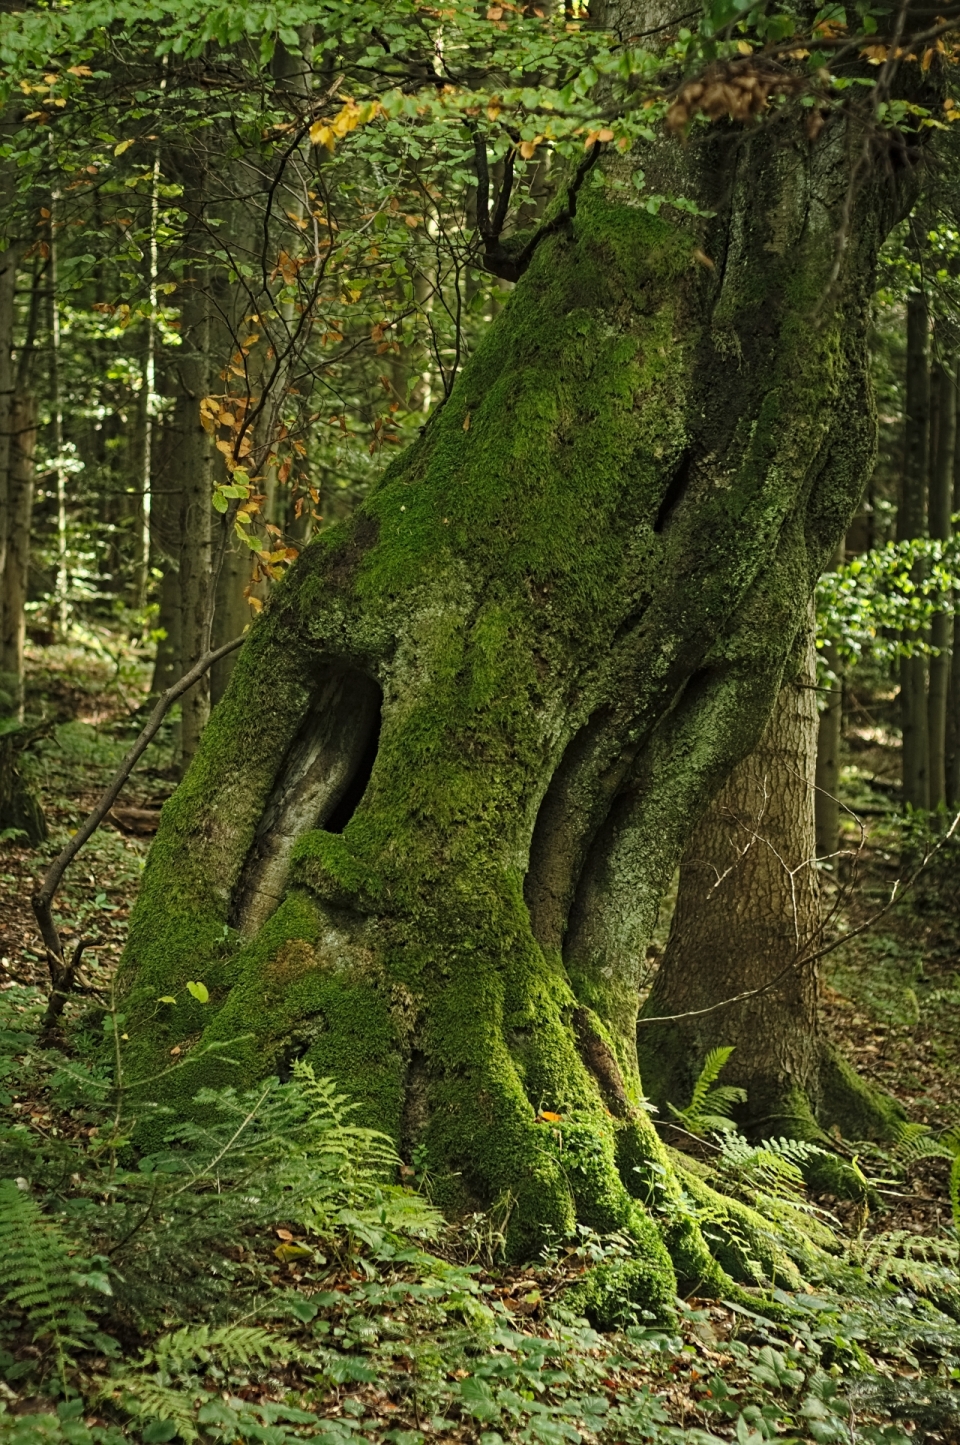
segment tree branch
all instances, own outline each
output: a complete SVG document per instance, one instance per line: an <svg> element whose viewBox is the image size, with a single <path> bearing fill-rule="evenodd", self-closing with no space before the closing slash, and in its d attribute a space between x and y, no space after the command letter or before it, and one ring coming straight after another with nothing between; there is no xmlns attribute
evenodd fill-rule
<svg viewBox="0 0 960 1445"><path fill-rule="evenodd" d="M48 869L40 888L32 897L31 903L41 933L51 977L52 988L40 1035L50 1032L62 1012L68 995L72 991L83 952L92 940L80 939L68 964L65 959L62 942L52 914L52 903L65 873L73 859L99 826L115 801L137 762L156 734L170 706L203 676L213 664L239 647L245 639L241 636L201 656L193 667L159 697L146 724L129 750L97 804Z"/></svg>

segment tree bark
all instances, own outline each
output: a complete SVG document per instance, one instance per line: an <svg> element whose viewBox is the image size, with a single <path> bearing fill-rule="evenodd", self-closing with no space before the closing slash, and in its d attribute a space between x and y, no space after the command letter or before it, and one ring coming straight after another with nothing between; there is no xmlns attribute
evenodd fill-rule
<svg viewBox="0 0 960 1445"><path fill-rule="evenodd" d="M816 748L815 799L814 806L817 856L829 863L840 849L840 804L839 800L840 760L843 726L843 684L836 647L827 643L824 654L825 660L837 680L827 691L820 714ZM831 571L843 565L845 549L842 541L830 563Z"/></svg>
<svg viewBox="0 0 960 1445"><path fill-rule="evenodd" d="M955 810L960 800L960 667L953 665L953 659L960 658L960 615L955 615L951 626L951 666L948 678L948 699L947 703L945 785L947 807ZM960 508L960 448L955 445L952 493L952 510L955 515ZM955 363L960 378L960 355ZM955 608L957 601L956 595L952 600Z"/></svg>
<svg viewBox="0 0 960 1445"><path fill-rule="evenodd" d="M200 402L211 390L210 339L210 314L202 275L195 275L187 282L182 312L184 343L177 362L179 385L172 426L171 448L180 483L181 510L179 571L181 665L187 669L211 647L214 598L214 582L211 571L212 545L212 489L213 447L200 421ZM194 756L210 714L210 684L208 673L182 698L181 747L184 770Z"/></svg>
<svg viewBox="0 0 960 1445"><path fill-rule="evenodd" d="M0 636L0 672L7 681L15 715L22 718L23 708L25 626L25 605L28 593L31 525L34 493L34 457L37 435L37 405L35 397L17 390L14 395L10 418L10 457L6 561L2 579L2 632Z"/></svg>
<svg viewBox="0 0 960 1445"><path fill-rule="evenodd" d="M929 456L930 377L929 368L929 317L925 296L920 292L912 292L907 301L907 353L904 466L897 520L897 540L921 538L927 535L927 477ZM929 807L929 746L926 693L927 670L925 657L920 654L900 658L900 693L904 802L907 807L924 810Z"/></svg>
<svg viewBox="0 0 960 1445"><path fill-rule="evenodd" d="M15 378L13 339L15 316L15 291L18 255L16 248L10 247L0 253L0 579L5 579L12 519L10 466ZM9 670L5 641L8 625L6 618L6 581L0 584L0 714L19 715L22 703L22 679L16 671Z"/></svg>
<svg viewBox="0 0 960 1445"><path fill-rule="evenodd" d="M152 696L160 696L182 673L182 601L179 575L181 547L182 475L180 467L180 437L175 410L173 416L165 419L159 430L156 465L152 479L150 527L151 541L151 567L161 573L157 629L165 634L158 640L150 692ZM175 379L169 366L161 383L167 395L171 394Z"/></svg>
<svg viewBox="0 0 960 1445"><path fill-rule="evenodd" d="M929 510L929 533L932 538L946 541L950 538L957 422L957 406L955 362L942 356L933 365L932 384L937 393L937 441L930 477ZM946 729L953 628L953 616L944 610L935 614L931 621L930 638L932 652L929 661L928 721L929 753L929 807L935 810L944 806L947 798L946 775Z"/></svg>
<svg viewBox="0 0 960 1445"><path fill-rule="evenodd" d="M735 1052L724 1071L724 1081L745 1087L749 1096L739 1115L751 1133L791 1133L802 1101L818 1090L817 967L795 967L816 944L821 924L814 844L815 763L818 725L815 656L812 627L803 640L801 664L781 689L760 744L731 774L701 821L682 859L678 897L666 951L641 1016L638 1037L642 1075L648 1096L662 1111L668 1102L685 1105L707 1052L718 1045L733 1045ZM769 992L702 1016L657 1023L658 1017L708 1009L744 991L767 988Z"/></svg>
<svg viewBox="0 0 960 1445"><path fill-rule="evenodd" d="M661 1311L675 1287L716 1289L725 1278L681 1203L677 1176L644 1110L636 1053L637 974L661 893L706 802L761 734L817 578L854 511L875 444L864 345L876 249L901 209L881 168L858 188L836 285L830 285L851 160L863 144L836 118L813 147L801 127L716 128L683 146L665 138L644 155L648 184L692 199L713 218L647 211L635 198L630 157L606 156L568 223L550 234L419 441L395 462L357 514L307 547L254 626L185 781L164 811L133 919L119 986L145 1075L183 1047L185 1066L145 1092L184 1108L201 1083L247 1084L304 1056L348 1091L405 1152L424 1147L440 1200L450 1211L510 1199L509 1249L523 1255L581 1222L633 1235L635 1295ZM201 976L212 997L204 1008L184 988ZM663 1202L661 1231L644 1202Z"/></svg>
<svg viewBox="0 0 960 1445"><path fill-rule="evenodd" d="M735 1113L741 1128L750 1136L817 1138L832 1124L883 1134L888 1133L895 1111L854 1076L819 1031L817 963L809 959L820 943L820 899L815 857L815 803L818 721L813 625L803 640L801 664L781 689L759 747L733 770L687 847L681 866L679 892L666 951L638 1024L640 1069L649 1098L667 1118L667 1104L686 1105L707 1053L721 1045L735 1048L723 1072L723 1082L743 1087L748 1097ZM747 991L756 995L739 1003L717 1006Z"/></svg>

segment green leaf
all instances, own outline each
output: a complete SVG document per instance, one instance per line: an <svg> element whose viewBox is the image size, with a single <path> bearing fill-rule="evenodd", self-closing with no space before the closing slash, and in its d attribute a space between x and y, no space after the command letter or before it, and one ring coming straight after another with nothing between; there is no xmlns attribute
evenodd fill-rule
<svg viewBox="0 0 960 1445"><path fill-rule="evenodd" d="M189 993L201 1004L205 1004L209 1002L209 993L205 985L201 982L196 982L188 981L186 987Z"/></svg>
<svg viewBox="0 0 960 1445"><path fill-rule="evenodd" d="M166 995L158 997L157 1001L166 1004L175 1004L177 999L173 996Z"/></svg>

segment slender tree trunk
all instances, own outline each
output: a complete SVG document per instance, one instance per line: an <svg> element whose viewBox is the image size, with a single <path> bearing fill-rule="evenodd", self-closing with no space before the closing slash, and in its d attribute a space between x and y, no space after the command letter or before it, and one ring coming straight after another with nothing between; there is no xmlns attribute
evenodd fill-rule
<svg viewBox="0 0 960 1445"><path fill-rule="evenodd" d="M955 361L943 356L933 367L932 383L937 393L937 439L930 479L929 510L929 533L932 538L946 541L950 538L957 422L957 405ZM929 806L935 810L945 805L947 796L946 775L946 728L953 626L952 614L938 611L931 621L930 638L933 651L929 663L928 722L929 752Z"/></svg>
<svg viewBox="0 0 960 1445"><path fill-rule="evenodd" d="M35 397L18 391L14 396L10 419L10 450L7 555L2 581L3 604L2 609L3 628L0 637L0 673L7 679L15 716L22 718L23 710L25 623L25 605L28 594L31 527L34 493L34 457L37 433L37 406Z"/></svg>
<svg viewBox="0 0 960 1445"><path fill-rule="evenodd" d="M0 253L0 580L0 702L0 715L10 713L19 717L22 701L22 680L15 668L10 668L5 638L10 624L16 625L16 620L7 621L7 595L6 572L13 518L11 503L11 464L15 373L13 353L13 338L15 318L15 294L18 254L14 246Z"/></svg>
<svg viewBox="0 0 960 1445"><path fill-rule="evenodd" d="M211 390L209 305L203 290L206 278L194 275L187 284L181 313L184 341L177 363L179 386L171 428L171 464L180 479L180 549L178 578L180 594L180 663L187 669L211 647L214 584L211 572L213 447L200 421L200 402ZM185 769L194 755L210 713L210 687L208 674L185 695L182 702L181 749Z"/></svg>
<svg viewBox="0 0 960 1445"><path fill-rule="evenodd" d="M57 564L55 589L56 623L62 641L68 630L70 585L67 504L67 474L63 464L64 440L61 365L61 330L60 326L57 212L59 195L53 192L50 197L49 240L49 373L52 443L56 492L57 542Z"/></svg>
<svg viewBox="0 0 960 1445"><path fill-rule="evenodd" d="M252 555L247 545L231 534L225 518L213 524L227 534L219 540L220 564L217 578L213 637L212 646L217 647L239 635L251 621L251 609L245 593L251 582L252 570ZM230 655L214 665L211 671L211 704L216 705L225 692L236 656Z"/></svg>
<svg viewBox="0 0 960 1445"><path fill-rule="evenodd" d="M186 669L182 666L182 602L179 575L181 544L182 480L179 451L180 435L175 425L177 419L175 413L168 414L159 430L151 489L152 499L150 524L151 542L151 566L161 573L157 629L164 634L158 642L150 695L162 694ZM160 384L166 395L170 395L175 385L175 364L166 368Z"/></svg>
<svg viewBox="0 0 960 1445"><path fill-rule="evenodd" d="M816 852L819 857L826 860L834 858L840 848L840 804L839 799L840 763L843 723L843 682L836 648L828 643L823 657L838 681L827 691L820 714L816 749L815 808ZM842 566L845 558L845 548L842 542L830 562L831 571Z"/></svg>
<svg viewBox="0 0 960 1445"><path fill-rule="evenodd" d="M948 808L956 809L960 801L960 666L954 664L954 659L960 658L960 616L954 616L950 632L951 643L951 667L949 673L946 730L946 755L945 776L946 800ZM960 510L960 447L955 444L952 495L952 508L954 515ZM955 362L960 378L960 355ZM959 599L954 595L953 606L957 606Z"/></svg>
<svg viewBox="0 0 960 1445"><path fill-rule="evenodd" d="M181 789L165 809L133 918L120 984L140 1066L152 1077L184 1046L186 1065L143 1091L183 1109L203 1081L245 1085L303 1055L347 1090L404 1151L426 1150L440 1200L450 1211L509 1199L509 1247L520 1255L584 1222L633 1237L633 1294L659 1311L676 1287L719 1289L725 1281L680 1196L678 1178L644 1110L636 1050L637 973L663 890L706 803L761 735L819 576L857 503L876 443L867 380L866 331L876 250L903 206L884 167L856 187L842 254L835 244L862 138L837 114L813 146L801 126L696 129L686 148L666 138L645 154L646 184L694 199L704 215L650 214L636 197L630 156L606 155L577 195L575 215L553 228L439 411L352 518L308 546L255 625ZM736 1257L731 1216L717 1205L718 1233ZM184 986L201 977L212 1001L201 1007ZM769 1251L761 1221L749 1247ZM644 1202L663 1203L661 1232Z"/></svg>
<svg viewBox="0 0 960 1445"><path fill-rule="evenodd" d="M897 522L897 535L899 540L925 537L927 530L927 481L929 450L930 379L929 370L929 318L925 296L919 292L912 292L907 302L907 356L904 465ZM929 805L929 747L926 692L927 660L918 654L901 658L900 666L900 702L901 712L904 804L915 809L926 809Z"/></svg>

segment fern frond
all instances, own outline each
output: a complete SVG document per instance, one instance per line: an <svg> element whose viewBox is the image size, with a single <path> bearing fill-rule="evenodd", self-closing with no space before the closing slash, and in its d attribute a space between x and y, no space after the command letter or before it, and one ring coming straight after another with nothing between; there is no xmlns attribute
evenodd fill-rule
<svg viewBox="0 0 960 1445"><path fill-rule="evenodd" d="M143 1366L155 1365L166 1374L181 1374L192 1364L206 1365L213 1361L226 1368L247 1367L254 1363L267 1364L276 1359L289 1359L297 1354L296 1347L285 1337L260 1327L234 1324L213 1328L207 1325L185 1327L162 1337L142 1357Z"/></svg>
<svg viewBox="0 0 960 1445"><path fill-rule="evenodd" d="M740 1086L722 1085L714 1086L717 1078L733 1051L733 1046L722 1046L709 1051L693 1089L690 1103L682 1110L669 1103L668 1108L692 1133L700 1135L713 1131L726 1132L734 1129L734 1123L730 1116L733 1105L747 1101L747 1091Z"/></svg>
<svg viewBox="0 0 960 1445"><path fill-rule="evenodd" d="M859 1252L859 1262L865 1271L881 1281L895 1281L919 1293L936 1299L960 1294L957 1267L960 1262L960 1247L948 1239L915 1235L906 1230L896 1230L874 1236Z"/></svg>
<svg viewBox="0 0 960 1445"><path fill-rule="evenodd" d="M901 1122L897 1126L893 1143L893 1153L907 1163L928 1157L938 1157L953 1158L955 1152L950 1135L936 1137L928 1126L919 1123Z"/></svg>
<svg viewBox="0 0 960 1445"><path fill-rule="evenodd" d="M694 1086L690 1104L687 1108L695 1114L704 1104L706 1097L734 1050L734 1046L721 1046L712 1050L707 1054L699 1076Z"/></svg>
<svg viewBox="0 0 960 1445"><path fill-rule="evenodd" d="M949 1179L949 1192L954 1229L960 1234L960 1149L953 1158Z"/></svg>
<svg viewBox="0 0 960 1445"><path fill-rule="evenodd" d="M100 1394L102 1398L115 1400L128 1414L140 1419L153 1418L172 1422L182 1440L190 1445L199 1438L193 1397L184 1392L164 1384L154 1376L126 1373L110 1377Z"/></svg>
<svg viewBox="0 0 960 1445"><path fill-rule="evenodd" d="M61 1377L68 1357L68 1346L77 1344L75 1335L93 1326L80 1305L80 1290L73 1277L78 1262L71 1256L70 1248L56 1222L45 1216L32 1196L12 1181L0 1181L0 1296L5 1304L23 1312L33 1330L33 1339L50 1334L53 1339Z"/></svg>

